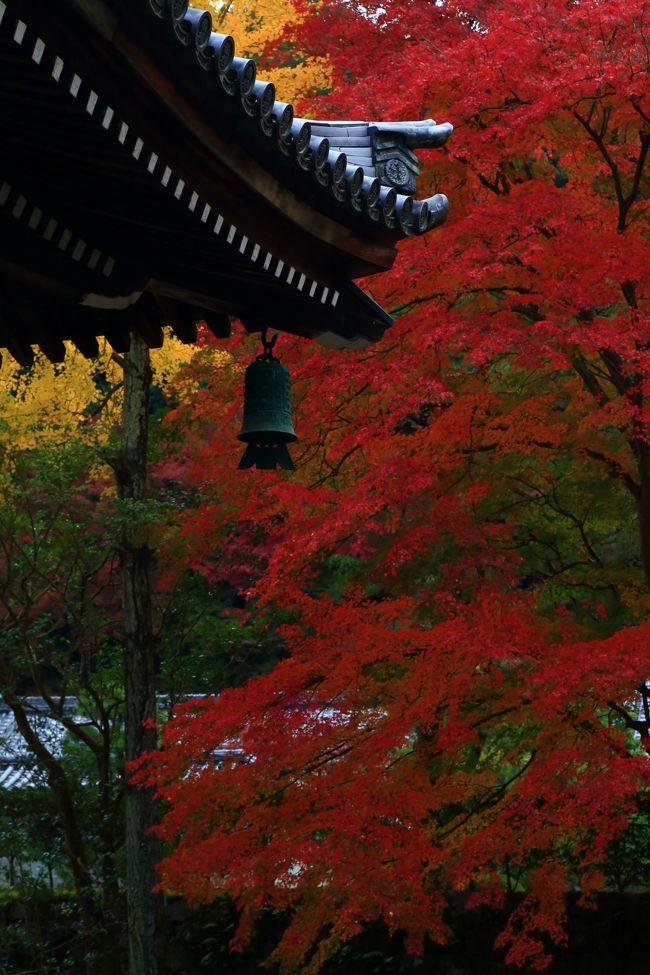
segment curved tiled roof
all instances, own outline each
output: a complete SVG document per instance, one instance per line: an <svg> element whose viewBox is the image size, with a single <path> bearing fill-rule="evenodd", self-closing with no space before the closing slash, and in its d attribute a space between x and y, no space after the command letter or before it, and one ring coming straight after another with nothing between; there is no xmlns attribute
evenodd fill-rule
<svg viewBox="0 0 650 975"><path fill-rule="evenodd" d="M233 38L213 32L210 14L189 8L184 0L62 0L55 8L46 0L0 0L0 66L4 88L0 111L4 150L0 162L0 344L28 366L36 343L54 361L61 361L70 338L85 355L97 354L96 336L104 335L118 351L128 347L130 330L139 331L151 346L162 343L162 325L172 322L179 337L193 342L198 319L224 338L235 315L252 331L269 327L314 339L329 346L361 347L379 339L392 320L352 279L391 268L398 238L427 231L443 221L447 212L446 196L416 199L417 148L443 145L453 127L432 122L328 121L296 118L292 106L276 99L274 84L257 79L254 61L236 57Z"/></svg>
<svg viewBox="0 0 650 975"><path fill-rule="evenodd" d="M46 779L43 770L20 733L12 710L0 697L0 789L25 788L44 784ZM42 697L29 696L20 700L30 725L54 755L60 755L62 746L66 733L65 728L53 717L50 707ZM76 721L76 699L68 698L64 700L57 699L52 703L61 709L61 714Z"/></svg>
<svg viewBox="0 0 650 975"><path fill-rule="evenodd" d="M377 224L397 238L427 232L445 221L449 201L443 193L419 200L413 195L421 164L413 150L419 148L436 148L444 145L454 129L449 122L438 124L432 119L411 122L329 121L296 118L291 104L276 100L274 83L258 80L254 59L237 57L233 37L212 31L211 13L189 7L188 0L143 0L155 18L164 24L170 42L193 51L195 71L204 73L204 83L212 96L237 105L243 126L267 164L285 171L306 172L311 176L313 201L329 212L334 199L338 218L345 220L344 211L370 225Z"/></svg>

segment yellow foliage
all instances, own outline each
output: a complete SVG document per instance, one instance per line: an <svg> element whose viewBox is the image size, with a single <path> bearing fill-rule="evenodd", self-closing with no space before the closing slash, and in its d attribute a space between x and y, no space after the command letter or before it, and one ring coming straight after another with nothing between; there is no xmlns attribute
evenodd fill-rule
<svg viewBox="0 0 650 975"><path fill-rule="evenodd" d="M52 364L42 353L37 352L33 368L20 368L9 356L5 356L0 367L0 448L5 452L62 444L72 437L91 446L104 444L121 419L123 370L107 342L100 340L100 355L94 360L85 359L71 343L66 343L66 358L62 364ZM166 334L163 348L152 350L153 383L164 389L169 385L181 366L191 359L195 348L183 344L170 334Z"/></svg>
<svg viewBox="0 0 650 975"><path fill-rule="evenodd" d="M269 41L281 42L286 29L297 22L299 17L290 0L220 0L208 0L207 5L213 14L215 29L222 33L229 33L235 38L237 56L258 57ZM279 100L287 102L294 102L315 89L329 88L331 73L327 59L310 59L308 64L294 52L287 52L286 64L261 72L263 78L275 84Z"/></svg>
<svg viewBox="0 0 650 975"><path fill-rule="evenodd" d="M196 346L185 344L171 334L170 329L165 329L165 339L161 348L151 350L151 360L154 384L159 386L163 391L171 384L182 365L189 363L196 351ZM223 355L230 360L230 354L224 350Z"/></svg>
<svg viewBox="0 0 650 975"><path fill-rule="evenodd" d="M92 362L86 359L68 342L64 364L54 365L39 351L32 369L19 368L7 355L0 366L0 448L5 452L61 444L72 437L91 446L104 444L120 420L122 404L121 388L122 369L108 344L100 341L100 356ZM238 56L258 57L270 40L280 42L287 28L296 23L298 16L290 0L206 0L212 12L216 30L234 35ZM264 78L275 82L279 100L292 102L315 88L324 88L329 85L330 73L326 59L308 62L289 50L284 65L262 72ZM163 388L173 381L188 394L193 382L190 374L178 376L180 366L192 359L194 350L167 334L162 350L152 350L153 382ZM225 351L223 365L231 359Z"/></svg>

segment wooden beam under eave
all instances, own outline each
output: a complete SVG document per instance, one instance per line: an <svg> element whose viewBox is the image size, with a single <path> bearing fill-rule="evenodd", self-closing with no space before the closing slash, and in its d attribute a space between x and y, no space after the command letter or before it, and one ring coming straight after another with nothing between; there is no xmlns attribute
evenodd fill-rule
<svg viewBox="0 0 650 975"><path fill-rule="evenodd" d="M8 323L5 309L0 309L0 346L6 348L7 350L20 366L28 368L32 366L34 362L35 354L30 344L21 338Z"/></svg>
<svg viewBox="0 0 650 975"><path fill-rule="evenodd" d="M160 310L161 320L164 325L172 328L177 338L182 342L189 344L195 343L197 338L197 322L202 318L200 310L159 294L153 296Z"/></svg>
<svg viewBox="0 0 650 975"><path fill-rule="evenodd" d="M6 317L11 321L10 327L15 335L19 332L22 340L37 345L46 357L53 363L60 363L64 361L66 352L61 333L61 326L64 315L63 308L57 303L48 301L46 296L38 290L24 288L16 283L5 280L3 291Z"/></svg>
<svg viewBox="0 0 650 975"><path fill-rule="evenodd" d="M105 326L100 334L104 336L114 350L119 353L128 353L130 346L130 331L128 323L110 326Z"/></svg>
<svg viewBox="0 0 650 975"><path fill-rule="evenodd" d="M70 330L70 339L81 354L88 359L95 359L99 354L99 345L97 339L94 335L87 334L82 331Z"/></svg>

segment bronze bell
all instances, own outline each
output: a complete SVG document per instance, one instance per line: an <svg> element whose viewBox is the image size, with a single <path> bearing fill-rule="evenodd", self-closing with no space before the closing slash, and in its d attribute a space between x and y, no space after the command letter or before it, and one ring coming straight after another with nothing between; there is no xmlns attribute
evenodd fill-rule
<svg viewBox="0 0 650 975"><path fill-rule="evenodd" d="M271 353L272 345L265 342L265 352L247 367L245 377L243 426L237 438L248 444L239 464L239 469L246 469L254 466L259 469L272 470L278 467L289 470L295 469L286 444L297 440L291 417L290 382L289 371Z"/></svg>

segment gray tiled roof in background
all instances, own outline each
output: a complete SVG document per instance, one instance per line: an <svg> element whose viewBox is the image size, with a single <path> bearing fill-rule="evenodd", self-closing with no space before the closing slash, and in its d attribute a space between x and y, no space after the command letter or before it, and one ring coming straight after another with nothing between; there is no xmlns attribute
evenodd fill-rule
<svg viewBox="0 0 650 975"><path fill-rule="evenodd" d="M46 775L21 735L11 709L0 695L0 789L7 789L42 786L46 784ZM31 725L38 733L39 738L56 757L61 757L64 742L68 731L52 712L46 700L38 696L28 696L20 699ZM62 701L54 695L53 700L55 708L62 707L62 716L77 723L89 723L88 715L83 712L76 696L67 696ZM160 694L156 696L159 714L162 719L169 711L170 700L168 695ZM233 753L233 749L215 749L215 756L220 759ZM183 700L204 697L204 694L184 695Z"/></svg>
<svg viewBox="0 0 650 975"><path fill-rule="evenodd" d="M43 772L24 740L17 727L13 713L8 705L0 697L0 788L10 789L43 785L45 781ZM51 716L49 707L42 697L30 696L22 699L30 723L38 733L39 737L55 755L60 755L66 732L63 726ZM74 718L77 714L78 706L76 698L69 697L63 701L63 712L65 716Z"/></svg>

